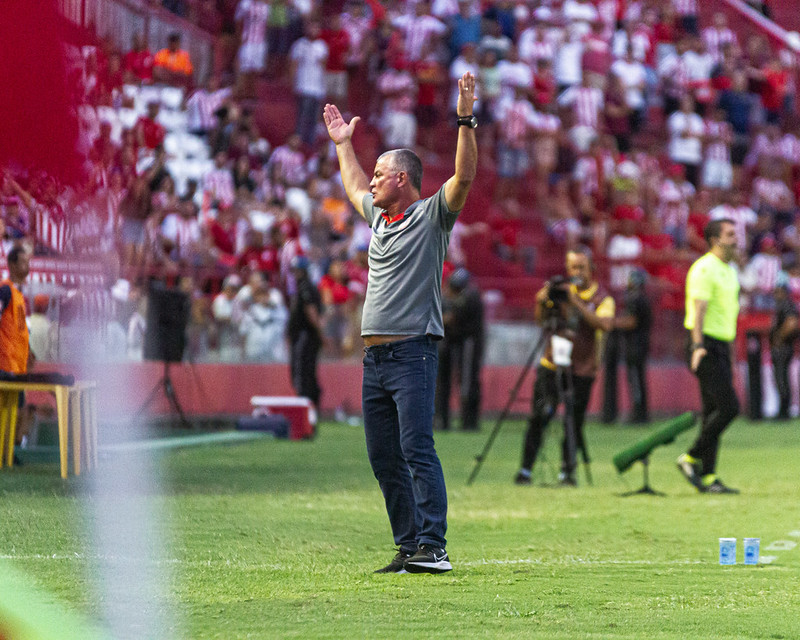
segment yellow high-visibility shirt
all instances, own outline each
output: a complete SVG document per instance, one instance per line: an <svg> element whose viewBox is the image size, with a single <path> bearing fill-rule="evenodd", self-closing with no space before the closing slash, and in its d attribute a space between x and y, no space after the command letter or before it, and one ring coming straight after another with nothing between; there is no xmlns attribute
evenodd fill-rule
<svg viewBox="0 0 800 640"><path fill-rule="evenodd" d="M729 342L733 341L736 335L737 320L739 311L739 283L736 269L710 252L694 262L688 271L686 285L686 305L685 328L690 330L695 327L695 300L703 300L708 303L702 326L702 333L718 340Z"/></svg>

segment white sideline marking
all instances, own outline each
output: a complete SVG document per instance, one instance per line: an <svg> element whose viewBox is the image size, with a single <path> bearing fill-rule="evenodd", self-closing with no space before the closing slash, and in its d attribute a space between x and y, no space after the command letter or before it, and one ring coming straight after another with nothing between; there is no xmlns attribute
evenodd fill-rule
<svg viewBox="0 0 800 640"><path fill-rule="evenodd" d="M703 564L702 560L675 560L659 562L655 562L650 560L600 560L584 558L567 557L561 560L557 559L548 561L537 559L508 559L504 560L496 559L483 559L469 562L457 562L458 566L506 565L549 565L568 564L591 565L641 565L645 566L668 565L680 565Z"/></svg>
<svg viewBox="0 0 800 640"><path fill-rule="evenodd" d="M702 560L677 560L658 562L647 560L597 560L585 558L567 557L549 561L537 559L524 558L514 559L483 559L465 562L458 562L458 566L515 565L562 565L567 564L590 565L640 565L645 566L668 565L684 565L703 564ZM0 560L14 560L18 561L33 560L80 560L97 559L102 557L96 554L90 555L76 553L72 554L26 554L20 555L8 554L0 555ZM170 559L158 560L153 564L203 565L208 566L216 564L257 566L257 563L252 563L219 559L215 560L185 560L174 558ZM131 562L140 562L140 559L122 556L103 556L102 559ZM258 566L268 566L278 569L280 565L268 564L258 564Z"/></svg>

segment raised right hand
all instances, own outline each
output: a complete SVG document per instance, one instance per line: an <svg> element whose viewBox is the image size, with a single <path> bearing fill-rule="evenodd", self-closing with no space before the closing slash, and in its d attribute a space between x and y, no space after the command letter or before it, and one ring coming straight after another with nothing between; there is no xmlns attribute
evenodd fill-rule
<svg viewBox="0 0 800 640"><path fill-rule="evenodd" d="M345 122L338 108L334 105L330 104L326 104L323 111L323 116L329 135L335 144L339 144L352 138L353 132L356 124L361 118L357 116L352 119L349 124Z"/></svg>

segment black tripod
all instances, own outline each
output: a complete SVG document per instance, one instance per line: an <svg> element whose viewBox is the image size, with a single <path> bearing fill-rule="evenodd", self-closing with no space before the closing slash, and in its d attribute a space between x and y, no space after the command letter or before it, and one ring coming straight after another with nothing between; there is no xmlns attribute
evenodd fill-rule
<svg viewBox="0 0 800 640"><path fill-rule="evenodd" d="M182 427L191 429L192 425L187 418L178 400L170 374L170 361L163 361L164 367L164 373L154 386L147 399L136 414L136 420L146 411L159 395L163 391L174 413L178 414Z"/></svg>
<svg viewBox="0 0 800 640"><path fill-rule="evenodd" d="M482 451L475 457L476 462L466 484L471 485L479 473L480 469L515 401L520 388L530 369L535 359L558 329L558 317L553 314L547 321L525 364L522 369L505 405L496 422ZM559 366L557 370L559 400L564 406L564 424L568 466L573 470L576 465L576 441L574 419L574 392L570 367ZM588 483L592 485L592 479L588 464L588 455L584 447L582 453ZM563 381L566 380L566 389Z"/></svg>

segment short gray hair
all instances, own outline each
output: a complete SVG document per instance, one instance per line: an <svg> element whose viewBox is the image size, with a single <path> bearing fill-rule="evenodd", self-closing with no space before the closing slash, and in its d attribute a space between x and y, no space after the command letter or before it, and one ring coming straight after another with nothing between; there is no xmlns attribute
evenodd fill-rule
<svg viewBox="0 0 800 640"><path fill-rule="evenodd" d="M388 151L382 154L379 159L386 157L390 158L392 168L397 171L405 171L410 182L417 191L421 191L423 169L421 160L412 150L403 148Z"/></svg>

